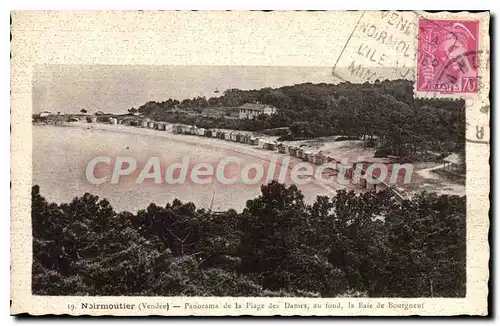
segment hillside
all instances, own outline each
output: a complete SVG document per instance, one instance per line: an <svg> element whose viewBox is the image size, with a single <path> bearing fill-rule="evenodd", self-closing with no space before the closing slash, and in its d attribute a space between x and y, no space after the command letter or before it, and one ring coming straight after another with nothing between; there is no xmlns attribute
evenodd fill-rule
<svg viewBox="0 0 500 326"><path fill-rule="evenodd" d="M465 144L465 104L464 100L448 99L422 99L413 97L413 82L405 80L385 81L381 82L358 84L345 83L337 84L314 84L308 83L276 88L265 88L258 90L246 90L230 89L225 91L221 97L206 99L202 97L180 100L169 99L162 102L148 102L137 109L142 115L160 121L190 124L205 128L219 128L255 131L283 127L290 127L291 139L307 139L324 136L343 135L367 139L375 137L381 140L377 146L386 154L402 156L414 156L431 150L439 152L462 151ZM243 103L259 102L277 107L280 111L271 117L263 115L255 119L235 119L234 110ZM232 108L232 111L225 112L223 108Z"/></svg>

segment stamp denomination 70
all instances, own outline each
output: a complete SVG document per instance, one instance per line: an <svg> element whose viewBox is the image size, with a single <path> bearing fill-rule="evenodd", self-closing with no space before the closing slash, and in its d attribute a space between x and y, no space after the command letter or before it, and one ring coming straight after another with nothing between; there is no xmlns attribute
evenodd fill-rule
<svg viewBox="0 0 500 326"><path fill-rule="evenodd" d="M434 20L421 18L419 23L417 78L417 91L430 92L436 92L445 94L462 93L477 93L479 88L478 73L479 21L447 20Z"/></svg>

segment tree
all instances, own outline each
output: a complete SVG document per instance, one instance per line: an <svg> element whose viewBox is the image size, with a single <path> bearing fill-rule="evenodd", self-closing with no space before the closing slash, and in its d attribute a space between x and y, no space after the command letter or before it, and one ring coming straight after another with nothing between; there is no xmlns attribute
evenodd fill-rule
<svg viewBox="0 0 500 326"><path fill-rule="evenodd" d="M332 84L317 84L307 83L276 88L264 88L257 90L228 89L219 97L208 98L196 97L180 101L169 99L163 102L149 102L139 108L139 112L153 119L178 123L195 124L203 128L219 128L254 131L272 128L287 127L291 129L292 138L310 138L334 135L340 135L357 138L363 137L366 147L373 138L380 139L379 152L391 155L414 157L431 150L438 151L458 151L465 147L465 104L464 100L448 99L430 99L414 98L412 82L407 80L384 80L373 83L355 84L350 83ZM263 119L239 120L228 117L214 118L202 117L204 107L237 107L245 103L256 103L275 105L278 109L278 114ZM171 112L172 107L192 109L188 114Z"/></svg>
<svg viewBox="0 0 500 326"><path fill-rule="evenodd" d="M466 271L466 218L465 197L449 196L423 193L410 201L406 201L390 210L386 219L390 263L388 270L392 276L392 280L388 284L386 291L392 295L404 297L422 296L433 297L465 297Z"/></svg>
<svg viewBox="0 0 500 326"><path fill-rule="evenodd" d="M311 232L306 204L304 202L302 193L293 185L288 188L274 181L266 186L262 186L262 195L253 200L249 200L242 214L239 228L242 233L240 248L241 261L241 273L253 275L261 281L264 287L274 291L283 288L289 292L295 289L311 291L319 293L336 293L342 285L343 274L329 263L326 257L302 240L310 238Z"/></svg>
<svg viewBox="0 0 500 326"><path fill-rule="evenodd" d="M153 296L293 296L446 297L464 297L466 292L466 199L462 197L421 193L410 200L396 202L387 191L360 193L340 191L333 197L318 196L313 205L307 205L301 192L294 186L287 187L274 181L261 187L261 195L249 201L241 214L233 210L216 213L196 208L194 204L175 200L162 207L152 204L136 213L115 211L107 200L88 193L62 204L49 203L41 196L39 185L32 186L32 221L33 243L32 290L35 295L71 295L116 296L120 295Z"/></svg>

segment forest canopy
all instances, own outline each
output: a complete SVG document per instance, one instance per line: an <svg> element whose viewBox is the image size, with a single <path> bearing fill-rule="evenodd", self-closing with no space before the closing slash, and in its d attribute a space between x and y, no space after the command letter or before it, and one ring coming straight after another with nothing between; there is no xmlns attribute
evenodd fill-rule
<svg viewBox="0 0 500 326"><path fill-rule="evenodd" d="M209 98L201 97L181 100L169 99L162 102L151 101L138 108L138 113L156 120L195 125L202 128L222 128L255 131L289 126L292 139L311 138L334 135L342 135L360 137L378 137L381 141L379 146L392 155L406 156L429 150L444 152L463 150L465 142L465 103L463 99L430 98L415 98L413 92L413 82L406 80L386 80L381 82L358 84L346 82L338 84L317 84L307 83L276 88L265 88L258 90L227 89L222 96ZM254 119L236 119L227 117L204 115L203 112L214 107L235 108L247 103L255 102L272 105L278 108L278 113L271 116L262 115ZM181 108L180 112L173 108Z"/></svg>
<svg viewBox="0 0 500 326"><path fill-rule="evenodd" d="M67 203L50 203L41 195L39 186L32 187L32 219L33 241L32 290L34 295L149 296L279 296L326 297L349 296L390 297L464 297L466 280L466 216L465 197L421 193L410 200L395 202L387 192L369 192L357 195L353 192L340 191L332 198L318 196L313 205L306 204L302 193L295 187L273 182L262 187L260 196L248 201L245 209L239 213L233 210L215 213L176 200L163 206L153 204L137 212L115 212L108 201L88 193Z"/></svg>

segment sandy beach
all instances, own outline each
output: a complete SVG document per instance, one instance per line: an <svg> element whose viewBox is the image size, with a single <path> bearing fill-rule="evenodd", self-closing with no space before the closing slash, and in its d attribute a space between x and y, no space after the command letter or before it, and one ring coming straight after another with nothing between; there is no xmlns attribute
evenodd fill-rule
<svg viewBox="0 0 500 326"><path fill-rule="evenodd" d="M92 158L100 155L115 156L131 156L144 163L150 156L159 156L162 160L172 162L188 155L193 162L216 162L225 157L235 157L246 163L260 163L264 165L275 160L279 167L284 155L245 144L197 136L175 134L171 132L121 125L76 122L59 126L43 125L33 127L34 141L33 172L33 184L39 184L49 200L57 202L70 200L75 196L80 196L87 191L108 199L116 210L135 210L145 208L152 202L160 206L177 198L183 201L191 201L199 207L210 208L214 210L224 210L230 208L238 210L243 209L248 199L254 198L260 194L260 186L267 180L255 185L246 185L242 184L226 185L215 183L206 185L188 184L178 185L136 184L131 180L125 180L118 185L104 184L98 186L90 184L85 178L86 165ZM307 202L313 203L317 195L333 196L337 190L347 188L363 191L358 185L343 185L336 183L325 185L314 181L307 185L299 185ZM303 161L290 156L289 170Z"/></svg>

